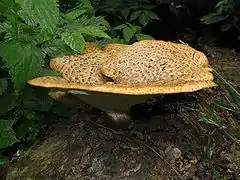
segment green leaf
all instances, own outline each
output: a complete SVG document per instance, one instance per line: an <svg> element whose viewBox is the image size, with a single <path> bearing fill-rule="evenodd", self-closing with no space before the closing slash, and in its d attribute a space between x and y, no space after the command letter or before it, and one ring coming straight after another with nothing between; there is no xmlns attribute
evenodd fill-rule
<svg viewBox="0 0 240 180"><path fill-rule="evenodd" d="M44 53L50 57L53 57L67 55L71 55L75 53L75 51L74 51L68 46L66 44L62 39L53 39L53 40L46 42L43 44L42 44L41 48Z"/></svg>
<svg viewBox="0 0 240 180"><path fill-rule="evenodd" d="M42 28L38 34L36 36L37 45L36 43L37 46L47 41L52 39L53 38L53 34L52 34L47 30L49 29L43 28Z"/></svg>
<svg viewBox="0 0 240 180"><path fill-rule="evenodd" d="M46 29L51 33L53 34L54 33L56 29L56 25L57 25L60 19L59 11L58 6L57 0L15 0L16 3L20 4L21 7L23 11L21 14L22 14L22 17L26 17L31 20L31 23L34 22L34 24L39 23L41 27ZM29 21L25 22L28 23L29 23Z"/></svg>
<svg viewBox="0 0 240 180"><path fill-rule="evenodd" d="M3 115L9 111L13 110L14 108L18 106L18 96L15 94L5 93L0 99L0 115Z"/></svg>
<svg viewBox="0 0 240 180"><path fill-rule="evenodd" d="M154 38L152 36L144 34L138 33L140 34L136 34L135 36L138 41L147 40L154 40Z"/></svg>
<svg viewBox="0 0 240 180"><path fill-rule="evenodd" d="M29 80L35 76L39 71L43 65L44 63L44 58L43 54L40 49L35 46L31 44L22 43L14 41L11 41L0 46L0 54L5 62L6 67L9 69L9 72L12 78L12 80L16 89L22 89L28 80Z"/></svg>
<svg viewBox="0 0 240 180"><path fill-rule="evenodd" d="M0 119L0 148L7 148L5 147L11 146L16 142L18 142L18 138L17 140L16 135L13 129L12 130L12 125L13 125L15 121L13 120L4 119Z"/></svg>
<svg viewBox="0 0 240 180"><path fill-rule="evenodd" d="M12 4L13 6L14 2L9 0L1 0L0 3L0 12L4 13L3 14L7 11L8 11L8 9Z"/></svg>
<svg viewBox="0 0 240 180"><path fill-rule="evenodd" d="M1 155L0 156L0 168L2 166L9 161L9 157Z"/></svg>
<svg viewBox="0 0 240 180"><path fill-rule="evenodd" d="M132 13L129 19L129 21L133 21L140 17L140 15L144 12L141 10L137 11L136 11Z"/></svg>
<svg viewBox="0 0 240 180"><path fill-rule="evenodd" d="M155 20L159 20L159 18L157 14L151 11L144 11L149 18Z"/></svg>
<svg viewBox="0 0 240 180"><path fill-rule="evenodd" d="M65 15L69 17L74 20L75 19L82 15L87 13L88 10L83 8L77 7L79 8L73 9L71 10L66 13Z"/></svg>
<svg viewBox="0 0 240 180"><path fill-rule="evenodd" d="M120 25L119 25L113 28L113 30L120 30L125 28L126 27L128 26L126 24L122 24Z"/></svg>
<svg viewBox="0 0 240 180"><path fill-rule="evenodd" d="M225 126L222 126L220 120L219 122L219 117L216 113L214 107L205 105L201 105L200 107L202 115L203 117L198 121L204 122L204 123L213 125L217 127L218 128L222 128Z"/></svg>
<svg viewBox="0 0 240 180"><path fill-rule="evenodd" d="M118 43L119 44L126 44L126 41L123 39L114 38L110 39L102 39L96 42L102 47L104 47L108 44Z"/></svg>
<svg viewBox="0 0 240 180"><path fill-rule="evenodd" d="M228 4L229 3L231 2L228 0L222 0L218 2L215 7L218 8L222 6L224 6Z"/></svg>
<svg viewBox="0 0 240 180"><path fill-rule="evenodd" d="M235 112L235 111L234 107L229 104L225 102L224 102L219 101L215 102L211 105L218 107L222 109L224 109L228 111Z"/></svg>
<svg viewBox="0 0 240 180"><path fill-rule="evenodd" d="M40 118L35 111L29 110L28 111L27 109L22 112L23 116L19 124L16 128L15 132L18 139L26 141L34 140L39 133L40 131L41 125L36 121L39 120L40 120Z"/></svg>
<svg viewBox="0 0 240 180"><path fill-rule="evenodd" d="M233 5L234 5L232 0L223 0L221 1L220 1L216 4L215 9L216 7L216 12L219 14L224 14L222 13L229 14L233 7Z"/></svg>
<svg viewBox="0 0 240 180"><path fill-rule="evenodd" d="M154 5L144 5L144 9L147 9L148 10L156 8L156 6Z"/></svg>
<svg viewBox="0 0 240 180"><path fill-rule="evenodd" d="M5 79L0 79L0 96L6 91L8 84L7 80Z"/></svg>
<svg viewBox="0 0 240 180"><path fill-rule="evenodd" d="M61 77L62 76L61 73L56 72L49 69L43 68L42 67L41 72L40 70L37 76L56 76Z"/></svg>
<svg viewBox="0 0 240 180"><path fill-rule="evenodd" d="M141 33L142 29L142 27L140 26L133 25L135 26L131 25L129 26L136 29L136 33Z"/></svg>
<svg viewBox="0 0 240 180"><path fill-rule="evenodd" d="M0 24L0 33L4 32L8 32L12 27L9 23L5 22L4 22Z"/></svg>
<svg viewBox="0 0 240 180"><path fill-rule="evenodd" d="M94 9L91 4L91 1L89 0L82 0L78 2L81 2L80 7L83 8L87 9L88 16L93 16L94 14Z"/></svg>
<svg viewBox="0 0 240 180"><path fill-rule="evenodd" d="M221 25L221 31L224 32L229 30L234 26L233 23L230 23L228 22Z"/></svg>
<svg viewBox="0 0 240 180"><path fill-rule="evenodd" d="M80 17L79 16L78 20L77 20L80 25L87 26L95 26L105 31L106 30L110 28L110 26L108 22L108 21L105 20L104 17L100 16L88 18L88 17L84 15Z"/></svg>
<svg viewBox="0 0 240 180"><path fill-rule="evenodd" d="M43 89L36 91L33 89L29 87L30 88L25 88L22 94L21 93L22 105L23 105L25 109L30 109L34 111L43 112L48 112L50 111L52 107L54 102L47 94L48 94L48 90L47 89ZM20 111L19 113L21 113Z"/></svg>
<svg viewBox="0 0 240 180"><path fill-rule="evenodd" d="M21 10L17 12L19 13L18 14L21 19L27 24L34 26L37 26L38 22L38 20L33 18L28 12Z"/></svg>
<svg viewBox="0 0 240 180"><path fill-rule="evenodd" d="M123 36L126 41L129 42L132 38L136 32L136 29L135 28L127 27L123 29Z"/></svg>
<svg viewBox="0 0 240 180"><path fill-rule="evenodd" d="M67 31L61 34L61 36L62 40L70 47L74 50L80 53L82 53L84 49L85 44L85 40L81 32L77 31Z"/></svg>
<svg viewBox="0 0 240 180"><path fill-rule="evenodd" d="M102 38L111 39L104 31L99 28L95 26L84 26L80 28L79 31L80 32L84 34L88 35L92 37L97 37Z"/></svg>
<svg viewBox="0 0 240 180"><path fill-rule="evenodd" d="M220 78L224 83L227 90L230 96L232 102L239 105L240 103L240 92L235 88L230 84L232 83L230 83L222 76L218 73L219 72L214 71Z"/></svg>
<svg viewBox="0 0 240 180"><path fill-rule="evenodd" d="M223 16L215 13L209 13L209 14L205 16L200 19L201 20L203 24L207 25L216 23L226 19L227 18Z"/></svg>
<svg viewBox="0 0 240 180"><path fill-rule="evenodd" d="M120 9L120 13L124 18L126 20L130 12L130 9L129 8L125 8L121 10Z"/></svg>
<svg viewBox="0 0 240 180"><path fill-rule="evenodd" d="M149 20L149 16L145 13L142 13L140 17L139 16L139 20L140 24L141 24L145 27L148 23L150 19Z"/></svg>
<svg viewBox="0 0 240 180"><path fill-rule="evenodd" d="M216 119L205 118L201 118L200 120L199 118L199 122L204 122L204 123L216 126L217 128L221 128L221 125L217 123L219 122L216 121Z"/></svg>
<svg viewBox="0 0 240 180"><path fill-rule="evenodd" d="M1 7L0 8L5 8L5 11L4 9L2 14L1 12L1 21L6 18L6 19L5 23L6 21L11 27L12 28L8 30L4 38L5 38L6 40L6 35L8 36L7 38L10 39L17 39L19 35L19 27L21 23L21 22L18 17L17 12L18 11L20 7L16 4L14 4L13 0L9 1L10 0L3 0L2 4L0 4ZM5 17L5 18L2 17L6 16Z"/></svg>
<svg viewBox="0 0 240 180"><path fill-rule="evenodd" d="M29 43L36 45L37 45L37 41L36 34L37 34L37 38L40 34L41 36L41 32L39 33L36 33L36 30L35 32L36 28L35 28L30 25L24 24L22 23L19 27L19 34L17 39L22 42ZM41 30L42 32L42 29Z"/></svg>

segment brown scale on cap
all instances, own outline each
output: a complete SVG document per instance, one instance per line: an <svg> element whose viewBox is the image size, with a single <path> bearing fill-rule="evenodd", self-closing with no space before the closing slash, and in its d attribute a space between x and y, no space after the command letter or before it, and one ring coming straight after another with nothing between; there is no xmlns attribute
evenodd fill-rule
<svg viewBox="0 0 240 180"><path fill-rule="evenodd" d="M118 52L127 47L129 47L129 45L125 44L108 44L107 46L103 48L104 52L108 54L110 56L114 55L117 51Z"/></svg>
<svg viewBox="0 0 240 180"><path fill-rule="evenodd" d="M178 44L169 42L152 40L145 40L143 41L137 42L129 46L124 48L109 59L101 66L101 70L103 74L112 79L117 84L156 84L154 83L165 85L183 84L185 83L203 81L213 81L213 76L211 73L211 68L208 67L208 61L206 56L202 53L194 49L189 46L182 44Z"/></svg>
<svg viewBox="0 0 240 180"><path fill-rule="evenodd" d="M104 56L101 51L100 52L90 53L85 54L80 56L65 56L53 59L51 61L50 65L52 70L62 73L63 78L64 78L69 81L74 83L91 84L102 84L106 81L105 80L99 69L99 68L101 61L104 57Z"/></svg>
<svg viewBox="0 0 240 180"><path fill-rule="evenodd" d="M85 46L83 53L83 54L95 52L101 51L101 47L97 44L92 42L90 43L86 43Z"/></svg>
<svg viewBox="0 0 240 180"><path fill-rule="evenodd" d="M97 85L102 84L106 82L106 77L104 77L100 70L100 64L107 59L113 55L113 54L127 46L128 45L118 44L112 44L108 45L102 50L97 44L93 43L87 43L84 50L83 54L81 55L66 56L55 58L50 61L50 66L52 70L62 73L63 78L64 78L70 82L76 83L89 84L93 84Z"/></svg>

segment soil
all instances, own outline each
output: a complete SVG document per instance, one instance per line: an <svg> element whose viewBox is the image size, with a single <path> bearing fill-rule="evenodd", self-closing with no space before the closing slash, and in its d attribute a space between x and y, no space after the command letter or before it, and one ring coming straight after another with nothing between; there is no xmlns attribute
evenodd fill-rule
<svg viewBox="0 0 240 180"><path fill-rule="evenodd" d="M113 180L123 179L128 180L170 180L181 179L185 180L192 179L196 180L225 179L240 179L240 147L233 141L222 133L216 132L214 128L198 121L201 118L198 107L196 102L205 100L210 103L217 99L222 99L226 91L222 88L216 88L208 89L193 93L172 95L161 97L157 97L144 104L138 105L132 108L133 122L128 129L120 129L107 125L104 120L105 116L99 111L95 109L82 109L77 113L68 118L60 118L56 124L34 145L27 150L19 151L12 160L6 167L6 180L12 180L16 179L23 180L46 180L92 180L96 179ZM217 48L213 46L200 44L201 49L209 56L210 64L227 79L231 81L236 87L240 87L240 76L239 72L240 62L240 55L229 50ZM240 128L236 118L230 114L224 113L224 119L223 124L239 133Z"/></svg>

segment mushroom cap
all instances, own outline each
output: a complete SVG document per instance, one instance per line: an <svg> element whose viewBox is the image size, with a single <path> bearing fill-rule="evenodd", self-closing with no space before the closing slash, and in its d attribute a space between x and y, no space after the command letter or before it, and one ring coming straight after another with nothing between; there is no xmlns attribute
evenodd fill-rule
<svg viewBox="0 0 240 180"><path fill-rule="evenodd" d="M105 83L105 80L103 76L100 71L99 67L101 62L104 58L104 56L101 52L90 53L84 54L80 56L79 55L69 56L58 57L51 60L50 65L51 69L54 71L60 72L65 79L72 82L76 83L91 84L101 84Z"/></svg>
<svg viewBox="0 0 240 180"><path fill-rule="evenodd" d="M105 59L105 57L100 47L96 44L92 43L88 43L85 47L84 51L82 55L77 55L67 56L57 57L50 60L50 68L54 71L56 71L62 74L63 78L64 78L69 81L76 83L91 84L101 84L105 83L105 80L99 68L101 61Z"/></svg>
<svg viewBox="0 0 240 180"><path fill-rule="evenodd" d="M109 55L107 56L111 56L115 54L115 53L120 51L125 48L130 46L131 45L123 44L119 44L115 43L117 44L109 44L103 48L103 51Z"/></svg>
<svg viewBox="0 0 240 180"><path fill-rule="evenodd" d="M148 84L149 85L143 84L138 84L134 85L130 84L119 84L107 83L98 85L82 84L70 82L65 79L60 77L50 76L47 76L43 77L38 77L27 82L31 85L48 88L54 88L61 89L61 91L65 91L74 90L94 92L107 93L113 94L118 95L116 94L133 95L147 95L166 94L170 94L188 92L192 92L200 90L200 89L212 87L216 86L216 84L212 81L211 80L207 81L191 81L182 83L174 84L167 84L163 85L162 83L156 84L158 83Z"/></svg>
<svg viewBox="0 0 240 180"><path fill-rule="evenodd" d="M144 95L165 94L169 94L185 92L191 92L206 88L212 87L217 85L213 82L212 70L209 66L207 58L204 54L186 45L154 40L144 40L131 45L115 44L111 44L102 49L94 45L87 46L85 53L80 56L66 56L54 59L51 61L50 65L53 70L63 73L63 78L49 76L36 78L29 81L28 83L34 86L38 86L50 88L58 88L66 91L73 90L99 92L106 93L132 95ZM106 77L110 77L113 82L109 82Z"/></svg>
<svg viewBox="0 0 240 180"><path fill-rule="evenodd" d="M96 85L105 83L106 81L106 77L104 77L100 70L100 64L104 61L110 57L115 53L127 46L128 45L118 44L112 44L107 46L102 50L97 44L93 43L87 43L85 47L84 51L82 55L77 55L58 57L51 59L50 64L50 68L54 71L58 71L56 72L62 73L63 78L71 82L76 83L88 84L92 84Z"/></svg>
<svg viewBox="0 0 240 180"><path fill-rule="evenodd" d="M203 53L196 50L187 45L168 42L157 40L145 40L138 42L134 43L130 46L124 48L120 51L116 52L113 56L104 62L101 66L101 72L106 76L110 78L117 84L145 84L145 86L151 85L155 84L173 88L175 89L184 84L192 87L195 86L202 86L199 84L204 84L204 82L212 81L214 77L211 72L212 70L209 66L207 57Z"/></svg>
<svg viewBox="0 0 240 180"><path fill-rule="evenodd" d="M82 56L66 56L52 60L50 65L53 70L63 73L63 77L48 76L35 78L27 82L31 85L58 89L63 92L52 94L53 98L60 100L66 97L64 92L67 92L95 107L104 111L117 120L122 119L120 115L128 113L131 106L145 101L153 95L162 94L169 94L187 92L193 92L205 88L216 86L213 80L213 76L211 73L211 68L208 67L208 60L204 54L188 46L160 41L141 41L132 45L112 44L107 46L103 49L90 45L86 49ZM113 82L108 82L106 76L110 78Z"/></svg>
<svg viewBox="0 0 240 180"><path fill-rule="evenodd" d="M83 53L84 54L94 52L101 51L101 48L98 44L94 43L86 43L85 46Z"/></svg>

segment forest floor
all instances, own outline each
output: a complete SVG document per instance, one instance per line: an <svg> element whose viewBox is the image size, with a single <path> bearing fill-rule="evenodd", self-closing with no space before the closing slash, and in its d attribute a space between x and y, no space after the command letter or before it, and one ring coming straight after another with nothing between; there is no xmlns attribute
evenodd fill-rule
<svg viewBox="0 0 240 180"><path fill-rule="evenodd" d="M151 102L137 106L133 110L133 123L127 130L112 128L104 124L102 112L93 109L89 110L84 110L67 118L62 118L47 132L43 138L28 150L19 151L17 156L11 162L6 169L6 180L18 179L23 180L27 179L72 180L90 180L99 179L106 180L111 179L116 180L120 179L143 180L193 179L197 180L224 179L240 179L240 148L238 144L223 133L217 130L212 126L199 121L201 117L200 110L196 103L202 99L209 103L214 101L223 99L227 95L225 89L217 86L216 88L202 90L198 92L157 97ZM237 87L240 88L240 76L239 72L240 62L240 55L232 51L205 45L201 45L201 49L208 55L211 66ZM222 122L227 128L239 133L240 127L236 118L226 112L222 112L220 116L224 117Z"/></svg>

